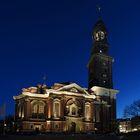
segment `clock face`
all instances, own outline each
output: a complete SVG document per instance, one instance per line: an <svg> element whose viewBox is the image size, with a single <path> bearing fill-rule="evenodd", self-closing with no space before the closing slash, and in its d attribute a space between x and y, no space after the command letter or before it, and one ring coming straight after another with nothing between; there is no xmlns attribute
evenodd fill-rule
<svg viewBox="0 0 140 140"><path fill-rule="evenodd" d="M95 32L94 37L95 40L100 41L98 40L103 40L105 37L105 33L102 31L97 31L99 32Z"/></svg>

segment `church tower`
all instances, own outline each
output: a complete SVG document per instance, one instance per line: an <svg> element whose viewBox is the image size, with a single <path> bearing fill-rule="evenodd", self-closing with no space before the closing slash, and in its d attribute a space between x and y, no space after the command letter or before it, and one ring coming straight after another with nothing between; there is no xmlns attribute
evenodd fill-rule
<svg viewBox="0 0 140 140"><path fill-rule="evenodd" d="M109 57L109 46L107 38L107 30L103 21L101 19L99 20L98 20L94 27L92 34L93 47L91 53L91 57L88 66L89 76L88 74L89 79L88 84L89 89L93 87L94 86L98 86L108 88L113 88L112 77L112 67L113 59L110 55Z"/></svg>
<svg viewBox="0 0 140 140"><path fill-rule="evenodd" d="M96 101L94 104L94 122L96 130L97 130L102 133L111 132L115 130L116 112L116 94L120 91L113 89L112 73L112 69L113 59L110 55L109 52L110 45L109 47L108 38L108 33L106 27L104 23L100 18L96 23L93 29L92 34L92 47L90 59L88 65L88 87L89 91L96 95Z"/></svg>

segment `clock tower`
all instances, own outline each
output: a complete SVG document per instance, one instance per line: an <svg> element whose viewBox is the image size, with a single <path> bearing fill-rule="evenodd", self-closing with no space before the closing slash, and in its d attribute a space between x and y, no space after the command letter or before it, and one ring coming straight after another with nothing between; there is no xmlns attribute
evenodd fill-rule
<svg viewBox="0 0 140 140"><path fill-rule="evenodd" d="M112 74L112 69L113 59L109 54L109 47L110 47L108 43L108 33L106 27L104 23L100 18L96 23L93 29L92 34L92 48L91 53L90 60L88 64L88 87L89 91L96 95L96 101L94 105L94 111L95 119L94 117L95 128L100 132L111 132L115 130L115 126L114 124L116 120L116 94L120 91L113 89Z"/></svg>
<svg viewBox="0 0 140 140"><path fill-rule="evenodd" d="M108 88L113 88L112 77L112 67L113 59L109 54L108 49L109 51L109 45L107 39L107 30L103 21L102 20L98 20L93 29L92 36L93 47L92 48L90 60L88 64L88 69L89 73L88 78L88 87L89 89L93 87L94 86L98 86Z"/></svg>

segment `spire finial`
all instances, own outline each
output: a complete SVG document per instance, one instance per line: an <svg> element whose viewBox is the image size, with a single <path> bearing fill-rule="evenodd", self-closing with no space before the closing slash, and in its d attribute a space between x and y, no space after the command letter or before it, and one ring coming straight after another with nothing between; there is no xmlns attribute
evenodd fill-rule
<svg viewBox="0 0 140 140"><path fill-rule="evenodd" d="M101 17L101 11L102 9L100 5L99 4L95 7L97 7L97 13L100 20Z"/></svg>
<svg viewBox="0 0 140 140"><path fill-rule="evenodd" d="M46 82L46 78L47 80L46 75L45 73L42 79L43 79L43 83L45 86Z"/></svg>

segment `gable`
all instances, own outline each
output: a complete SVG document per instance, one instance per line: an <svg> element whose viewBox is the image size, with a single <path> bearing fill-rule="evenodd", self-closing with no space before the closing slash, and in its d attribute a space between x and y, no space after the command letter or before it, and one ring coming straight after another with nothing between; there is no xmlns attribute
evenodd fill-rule
<svg viewBox="0 0 140 140"><path fill-rule="evenodd" d="M57 90L58 91L65 91L69 92L82 94L87 95L88 95L88 93L85 89L74 83L73 83L69 85L67 85Z"/></svg>

